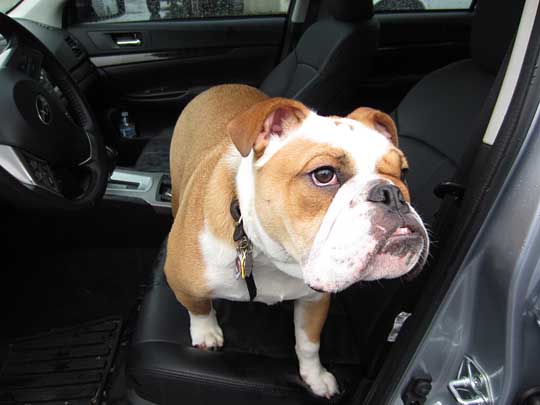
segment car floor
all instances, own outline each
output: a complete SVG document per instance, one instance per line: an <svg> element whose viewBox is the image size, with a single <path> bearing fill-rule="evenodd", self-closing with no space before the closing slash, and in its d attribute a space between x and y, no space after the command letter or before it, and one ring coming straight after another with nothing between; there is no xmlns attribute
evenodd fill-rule
<svg viewBox="0 0 540 405"><path fill-rule="evenodd" d="M23 251L10 252L11 259L4 274L0 299L2 311L2 332L0 339L4 343L23 336L29 336L56 328L66 327L103 317L116 316L127 319L135 304L140 293L145 273L151 266L156 250L149 248L79 248L64 250Z"/></svg>
<svg viewBox="0 0 540 405"><path fill-rule="evenodd" d="M128 345L130 331L133 327L138 302L145 289L144 281L156 254L156 248L110 247L112 248L95 247L91 248L45 249L29 253L28 250L11 251L9 255L11 259L7 264L0 296L2 325L0 339L0 370L5 370L13 361L13 346L9 345L23 338L30 337L54 330L78 326L86 322L109 318L121 319L120 339L105 388L111 395L107 397L109 403L116 403L113 398L125 399L125 382L123 371Z"/></svg>

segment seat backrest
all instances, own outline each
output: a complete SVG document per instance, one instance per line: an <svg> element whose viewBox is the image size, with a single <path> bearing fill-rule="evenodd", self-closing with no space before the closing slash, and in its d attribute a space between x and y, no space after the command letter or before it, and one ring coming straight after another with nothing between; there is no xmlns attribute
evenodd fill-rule
<svg viewBox="0 0 540 405"><path fill-rule="evenodd" d="M483 0L477 6L473 21L471 41L471 58L445 67L430 74L423 79L407 94L393 114L400 134L400 145L408 157L410 168L408 179L414 203L424 220L431 224L440 204L440 200L432 194L434 187L444 181L452 180L457 169L462 165L466 151L480 143L487 121L480 118L487 113L484 107L498 71L518 26L524 0L509 1L505 0Z"/></svg>
<svg viewBox="0 0 540 405"><path fill-rule="evenodd" d="M338 114L340 105L346 104L346 89L350 89L352 83L368 74L371 67L374 54L377 48L379 27L378 22L372 18L373 12L372 0L329 0L326 6L329 12L329 16L311 25L303 34L296 47L268 76L261 85L261 90L270 96L293 98L303 102L309 107L322 114Z"/></svg>

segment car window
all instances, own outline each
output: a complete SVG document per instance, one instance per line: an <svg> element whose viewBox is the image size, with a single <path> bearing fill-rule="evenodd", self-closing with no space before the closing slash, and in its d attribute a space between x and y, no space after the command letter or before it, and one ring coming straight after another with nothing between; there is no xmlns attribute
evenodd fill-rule
<svg viewBox="0 0 540 405"><path fill-rule="evenodd" d="M372 0L376 11L401 11L446 10L466 10L471 8L474 0Z"/></svg>
<svg viewBox="0 0 540 405"><path fill-rule="evenodd" d="M0 0L0 12L5 13L9 11L22 1L23 0Z"/></svg>
<svg viewBox="0 0 540 405"><path fill-rule="evenodd" d="M290 0L74 0L77 20L84 23L101 22L133 22L180 19L194 19L218 17L231 17L286 14L289 7Z"/></svg>

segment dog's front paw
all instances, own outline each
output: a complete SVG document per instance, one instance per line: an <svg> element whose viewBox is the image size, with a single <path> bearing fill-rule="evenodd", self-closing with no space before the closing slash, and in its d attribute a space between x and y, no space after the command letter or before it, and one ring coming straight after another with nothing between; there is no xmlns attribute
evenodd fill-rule
<svg viewBox="0 0 540 405"><path fill-rule="evenodd" d="M339 392L338 384L334 376L323 367L319 368L321 369L315 370L301 370L301 376L315 394L322 397L330 398Z"/></svg>
<svg viewBox="0 0 540 405"><path fill-rule="evenodd" d="M191 323L190 328L192 343L192 345L198 348L208 350L213 350L221 348L224 342L223 334L222 330L217 321L214 310L213 310L207 315L191 315Z"/></svg>
<svg viewBox="0 0 540 405"><path fill-rule="evenodd" d="M192 333L192 345L200 349L209 350L215 350L221 348L223 345L224 341L222 329L217 324L215 328L197 332L198 333Z"/></svg>

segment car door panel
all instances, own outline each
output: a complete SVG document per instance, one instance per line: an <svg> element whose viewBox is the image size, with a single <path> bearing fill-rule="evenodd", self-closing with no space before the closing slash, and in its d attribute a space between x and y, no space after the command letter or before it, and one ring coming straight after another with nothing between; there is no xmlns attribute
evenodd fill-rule
<svg viewBox="0 0 540 405"><path fill-rule="evenodd" d="M189 21L148 22L113 24L82 24L70 27L70 31L82 42L94 63L99 69L111 92L125 102L157 105L163 103L160 107L180 108L203 89L215 84L229 82L240 82L257 85L273 67L279 52L285 17L261 17L259 18L212 19ZM115 39L123 35L140 38L140 46L117 46Z"/></svg>
<svg viewBox="0 0 540 405"><path fill-rule="evenodd" d="M165 54L151 54L152 62L118 63L109 64L105 59L93 60L100 68L115 92L121 94L123 99L131 103L137 103L150 104L163 103L162 107L175 107L174 100L190 101L188 95L195 95L209 86L221 83L237 82L255 85L267 74L274 64L274 55L275 47L212 48L198 56L185 56L172 51Z"/></svg>
<svg viewBox="0 0 540 405"><path fill-rule="evenodd" d="M451 63L469 57L469 45L472 15L471 10L442 12L438 11L377 13L376 17L380 24L380 39L372 76L362 81L358 90L358 105L369 105L386 111L391 112L414 84L427 74Z"/></svg>
<svg viewBox="0 0 540 405"><path fill-rule="evenodd" d="M154 21L111 23L84 23L72 25L67 29L84 46L100 77L98 85L89 91L89 98L102 118L102 124L109 143L119 150L119 165L131 166L149 138L170 131L182 109L199 93L211 86L223 83L242 83L258 86L275 65L280 54L283 31L286 23L286 16L280 16ZM117 128L120 121L120 111L128 110L137 128L137 139L122 139ZM126 42L130 45L118 45Z"/></svg>

